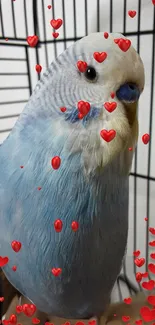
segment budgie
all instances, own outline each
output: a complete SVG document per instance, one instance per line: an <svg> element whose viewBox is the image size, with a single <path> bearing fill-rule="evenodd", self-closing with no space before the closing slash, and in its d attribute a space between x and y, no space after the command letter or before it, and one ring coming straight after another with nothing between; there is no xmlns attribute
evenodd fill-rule
<svg viewBox="0 0 155 325"><path fill-rule="evenodd" d="M144 68L141 58L127 39L123 35L116 33L111 33L105 38L103 33L93 33L76 42L64 51L49 67L37 84L28 102L9 135L0 148L0 254L2 263L4 258L8 258L8 262L3 267L3 271L12 285L35 304L40 311L60 317L77 319L81 318L85 319L101 315L108 304L113 286L121 269L127 245L128 223L128 183L133 154L137 141L138 134L137 105L139 97L144 87Z"/></svg>

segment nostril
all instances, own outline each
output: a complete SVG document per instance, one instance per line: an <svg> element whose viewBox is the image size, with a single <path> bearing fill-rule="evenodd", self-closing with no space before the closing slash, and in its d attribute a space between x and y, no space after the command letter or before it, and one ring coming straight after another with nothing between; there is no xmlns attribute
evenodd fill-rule
<svg viewBox="0 0 155 325"><path fill-rule="evenodd" d="M135 86L131 84L129 84L129 88L132 90L135 90Z"/></svg>

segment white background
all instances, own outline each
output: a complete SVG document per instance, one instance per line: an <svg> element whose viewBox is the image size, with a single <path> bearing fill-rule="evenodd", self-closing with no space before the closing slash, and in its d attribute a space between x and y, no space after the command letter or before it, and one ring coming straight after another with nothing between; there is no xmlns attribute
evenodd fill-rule
<svg viewBox="0 0 155 325"><path fill-rule="evenodd" d="M137 215L134 219L134 177L130 176L130 196L129 219L129 235L127 256L127 271L129 276L133 278L133 267L132 258L134 249L139 249L141 252L141 257L146 257L146 247L147 243L146 236L147 222L143 220L147 215L147 180L143 179L137 178L137 192L136 201L137 205L136 210ZM148 155L149 145L143 145L141 138L144 133L149 133L150 119L151 86L152 70L152 58L153 36L152 34L140 36L140 54L144 63L146 76L145 90L141 97L139 107L139 119L140 129L137 156L137 173L147 176L148 171ZM81 37L85 35L85 0L79 0L75 1L76 11L76 21L74 21L73 8L74 0L65 0L65 17L63 17L62 4L62 0L55 0L54 4L55 14L53 17L52 10L47 9L47 5L51 4L50 0L37 0L38 6L40 40L44 40L44 33L43 26L45 26L46 32L46 39L52 40L52 28L49 23L52 18L63 18L65 19L66 38L73 38L75 34L74 24L76 24L76 36ZM0 75L0 103L6 102L25 100L29 99L29 89L2 90L2 88L13 87L28 87L28 81L27 75L22 76ZM15 15L17 34L17 38L26 39L27 36L34 34L33 27L32 0L26 0L26 4L28 24L28 35L26 33L23 8L24 0L15 0L13 4L15 11ZM151 0L141 0L141 8L140 31L148 31L153 29L154 7ZM11 5L12 0L0 0L2 9L5 37L9 38L14 37L13 29ZM27 73L27 68L26 61L6 61L0 59L0 73ZM123 32L123 8L124 0L113 0L113 32ZM110 0L100 0L100 31L110 31ZM138 11L135 18L131 18L127 15L128 10L138 10L138 0L128 0L126 11L126 32L136 32L138 27ZM97 0L87 0L88 14L88 33L97 31ZM0 45L0 58L20 58L25 59L25 49L21 47L9 46ZM153 98L153 108L151 141L150 145L151 149L151 155L150 176L155 178L155 103ZM10 115L19 114L23 109L25 103L17 103L13 104L0 104L0 117ZM150 181L149 214L149 226L155 227L155 181ZM32 82L32 88L34 88L37 81L37 74L35 70L36 58L36 53L35 49L28 48L29 57ZM0 118L0 130L10 130L16 121L17 117L13 118ZM64 42L59 43L58 40L64 38L64 27L62 26L59 31L60 35L56 42L56 56L64 50L65 46ZM39 62L43 68L42 72L46 70L45 51L45 45L38 49L39 55ZM49 64L54 58L54 44L47 44L48 58ZM9 135L9 131L0 133L0 144ZM132 42L133 46L137 49L137 36L128 37ZM134 243L134 224L135 222L136 239ZM66 42L67 47L73 43L73 41ZM45 13L45 25L43 19L43 9ZM2 34L2 29L0 23L0 37ZM149 236L149 241L153 239L153 235ZM141 267L141 271L145 272L145 267ZM134 161L133 163L132 172L134 172ZM15 43L27 44L19 41ZM7 42L4 39L4 44L12 41ZM149 254L153 250L149 250ZM155 88L152 92L155 93Z"/></svg>

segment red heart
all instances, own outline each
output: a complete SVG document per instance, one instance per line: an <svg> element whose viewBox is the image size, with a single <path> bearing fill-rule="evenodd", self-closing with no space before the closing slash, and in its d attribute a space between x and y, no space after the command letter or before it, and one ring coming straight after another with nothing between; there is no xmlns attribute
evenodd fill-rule
<svg viewBox="0 0 155 325"><path fill-rule="evenodd" d="M112 129L108 131L104 129L100 131L100 135L106 142L110 142L111 141L115 138L116 134L116 131Z"/></svg>
<svg viewBox="0 0 155 325"><path fill-rule="evenodd" d="M21 305L17 305L16 307L16 311L17 313L21 313L23 311L23 307Z"/></svg>
<svg viewBox="0 0 155 325"><path fill-rule="evenodd" d="M17 324L17 316L14 314L12 314L9 319L9 322L14 325Z"/></svg>
<svg viewBox="0 0 155 325"><path fill-rule="evenodd" d="M142 280L142 274L139 272L137 272L136 275L136 281L139 282Z"/></svg>
<svg viewBox="0 0 155 325"><path fill-rule="evenodd" d="M71 323L69 322L65 322L65 323L61 325L71 325ZM53 325L54 325L54 324L53 323Z"/></svg>
<svg viewBox="0 0 155 325"><path fill-rule="evenodd" d="M61 274L62 270L61 268L54 268L51 270L54 276L59 276Z"/></svg>
<svg viewBox="0 0 155 325"><path fill-rule="evenodd" d="M148 296L147 299L150 304L154 306L155 306L155 296Z"/></svg>
<svg viewBox="0 0 155 325"><path fill-rule="evenodd" d="M136 320L135 323L137 325L142 325L142 320Z"/></svg>
<svg viewBox="0 0 155 325"><path fill-rule="evenodd" d="M9 258L7 257L1 257L0 255L0 267L3 267L4 266L9 262Z"/></svg>
<svg viewBox="0 0 155 325"><path fill-rule="evenodd" d="M149 242L149 246L154 247L155 247L155 241L151 241L153 242Z"/></svg>
<svg viewBox="0 0 155 325"><path fill-rule="evenodd" d="M86 71L87 67L87 63L84 61L77 61L77 67L81 73L84 73Z"/></svg>
<svg viewBox="0 0 155 325"><path fill-rule="evenodd" d="M106 40L109 36L108 32L104 32L104 37Z"/></svg>
<svg viewBox="0 0 155 325"><path fill-rule="evenodd" d="M152 259L155 259L155 253L151 253L150 256Z"/></svg>
<svg viewBox="0 0 155 325"><path fill-rule="evenodd" d="M37 44L39 40L38 36L34 35L35 36L29 36L27 37L27 41L30 47L35 47Z"/></svg>
<svg viewBox="0 0 155 325"><path fill-rule="evenodd" d="M50 21L51 26L55 29L57 30L58 29L62 26L63 20L61 19L55 19L57 20L53 19Z"/></svg>
<svg viewBox="0 0 155 325"><path fill-rule="evenodd" d="M0 297L0 302L3 302L4 301L4 297Z"/></svg>
<svg viewBox="0 0 155 325"><path fill-rule="evenodd" d="M10 321L8 320L4 320L3 319L2 324L7 325L11 324L10 323Z"/></svg>
<svg viewBox="0 0 155 325"><path fill-rule="evenodd" d="M134 18L136 15L136 11L132 10L130 10L129 9L128 14L131 18Z"/></svg>
<svg viewBox="0 0 155 325"><path fill-rule="evenodd" d="M152 0L152 4L155 5L155 0Z"/></svg>
<svg viewBox="0 0 155 325"><path fill-rule="evenodd" d="M78 222L74 221L73 221L71 225L72 230L75 232L78 230L79 226Z"/></svg>
<svg viewBox="0 0 155 325"><path fill-rule="evenodd" d="M116 39L114 40L117 45L118 43L119 48L124 52L125 52L129 49L131 45L131 41L127 39L119 38L121 39Z"/></svg>
<svg viewBox="0 0 155 325"><path fill-rule="evenodd" d="M136 251L134 251L133 254L136 258L137 257L140 255L140 251L138 250Z"/></svg>
<svg viewBox="0 0 155 325"><path fill-rule="evenodd" d="M129 298L125 298L124 301L126 304L131 304L132 300L130 297Z"/></svg>
<svg viewBox="0 0 155 325"><path fill-rule="evenodd" d="M149 134L145 134L142 136L142 140L144 144L148 144L150 139L150 135Z"/></svg>
<svg viewBox="0 0 155 325"><path fill-rule="evenodd" d="M92 320L87 322L89 323L87 324L92 325L96 325L96 320Z"/></svg>
<svg viewBox="0 0 155 325"><path fill-rule="evenodd" d="M151 228L150 226L149 231L150 233L154 235L155 235L155 228Z"/></svg>
<svg viewBox="0 0 155 325"><path fill-rule="evenodd" d="M53 32L52 34L54 38L58 38L59 34L58 32Z"/></svg>
<svg viewBox="0 0 155 325"><path fill-rule="evenodd" d="M36 188L40 191L41 189L41 187Z"/></svg>
<svg viewBox="0 0 155 325"><path fill-rule="evenodd" d="M61 232L63 225L62 221L59 219L57 219L54 223L54 227L56 232Z"/></svg>
<svg viewBox="0 0 155 325"><path fill-rule="evenodd" d="M85 116L89 113L91 105L90 107L90 103L83 101L79 101L78 104L78 109L80 113L84 116Z"/></svg>
<svg viewBox="0 0 155 325"><path fill-rule="evenodd" d="M107 53L105 52L94 52L93 56L94 58L97 62L102 63L107 57Z"/></svg>
<svg viewBox="0 0 155 325"><path fill-rule="evenodd" d="M45 322L45 325L54 325L54 324L49 322Z"/></svg>
<svg viewBox="0 0 155 325"><path fill-rule="evenodd" d="M151 263L148 265L148 267L149 271L154 274L155 274L155 264Z"/></svg>
<svg viewBox="0 0 155 325"><path fill-rule="evenodd" d="M48 5L47 8L50 9L53 7L50 5Z"/></svg>
<svg viewBox="0 0 155 325"><path fill-rule="evenodd" d="M131 151L134 149L131 147L129 147L128 150Z"/></svg>
<svg viewBox="0 0 155 325"><path fill-rule="evenodd" d="M128 322L130 320L130 316L122 316L122 320L125 322Z"/></svg>
<svg viewBox="0 0 155 325"><path fill-rule="evenodd" d="M117 105L117 103L115 102L105 102L104 105L105 109L109 112L111 113L112 112L116 109Z"/></svg>
<svg viewBox="0 0 155 325"><path fill-rule="evenodd" d="M11 245L13 250L16 252L19 252L21 248L22 245L21 242L17 241L12 241Z"/></svg>
<svg viewBox="0 0 155 325"><path fill-rule="evenodd" d="M145 262L145 258L139 258L138 260L138 258L134 260L134 263L139 267L143 266Z"/></svg>
<svg viewBox="0 0 155 325"><path fill-rule="evenodd" d="M39 324L40 322L41 321L37 318L33 318L32 321L33 324Z"/></svg>
<svg viewBox="0 0 155 325"><path fill-rule="evenodd" d="M148 290L152 290L154 288L155 282L152 280L151 280L147 282L143 282L142 285L143 288Z"/></svg>
<svg viewBox="0 0 155 325"><path fill-rule="evenodd" d="M148 272L144 272L146 273L142 273L142 277L145 278L149 277L148 276Z"/></svg>
<svg viewBox="0 0 155 325"><path fill-rule="evenodd" d="M33 304L24 304L23 307L23 311L26 316L31 317L33 316L36 311L36 306Z"/></svg>
<svg viewBox="0 0 155 325"><path fill-rule="evenodd" d="M42 66L38 64L35 66L36 71L39 73L42 71Z"/></svg>
<svg viewBox="0 0 155 325"><path fill-rule="evenodd" d="M12 268L13 271L15 272L17 270L17 266L14 265Z"/></svg>
<svg viewBox="0 0 155 325"><path fill-rule="evenodd" d="M60 108L61 112L65 113L64 112L66 111L66 107L62 107Z"/></svg>
<svg viewBox="0 0 155 325"><path fill-rule="evenodd" d="M147 216L144 220L147 221L148 221L148 220Z"/></svg>
<svg viewBox="0 0 155 325"><path fill-rule="evenodd" d="M141 315L144 320L144 321L148 322L154 320L155 320L155 309L151 310L147 307L145 306L140 309L140 313Z"/></svg>
<svg viewBox="0 0 155 325"><path fill-rule="evenodd" d="M51 159L51 164L53 168L54 169L58 169L60 167L61 161L61 160L59 156L56 156Z"/></svg>
<svg viewBox="0 0 155 325"><path fill-rule="evenodd" d="M79 321L77 322L76 323L75 325L85 325L84 322Z"/></svg>
<svg viewBox="0 0 155 325"><path fill-rule="evenodd" d="M112 100L115 96L115 92L111 92L110 97L111 95Z"/></svg>

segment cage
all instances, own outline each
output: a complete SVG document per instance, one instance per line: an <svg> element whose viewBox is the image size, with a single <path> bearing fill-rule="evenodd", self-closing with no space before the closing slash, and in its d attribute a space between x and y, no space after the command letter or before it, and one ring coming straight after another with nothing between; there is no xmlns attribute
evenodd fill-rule
<svg viewBox="0 0 155 325"><path fill-rule="evenodd" d="M149 228L155 226L155 219L154 215L155 205L155 146L152 145L155 143L155 122L154 97L155 89L154 85L155 77L154 69L155 51L155 2L151 0L139 0L135 1L131 0L96 0L92 1L88 0L59 0L55 1L47 0L0 0L0 144L6 138L11 130L33 90L36 83L50 62L75 41L92 32L100 31L115 32L120 32L129 38L134 46L140 54L144 63L146 78L146 85L139 104L139 115L140 131L138 145L135 154L130 177L129 229L127 255L112 296L113 301L119 300L133 292L142 289L135 280L135 275L139 270L134 263L133 251L141 250L141 257L145 258L146 262L142 269L146 273L150 259L151 248L147 245L149 241L153 240L153 235L149 232ZM49 23L51 19L56 19L59 18L63 19L63 24L59 31L59 36L56 40L52 35L52 29ZM28 35L38 35L39 41L35 48L30 48L26 40ZM142 135L147 132L150 136L150 142L145 146L142 141ZM128 10L136 10L136 15L133 20L128 14ZM39 75L35 69L36 64L42 65L42 70Z"/></svg>

